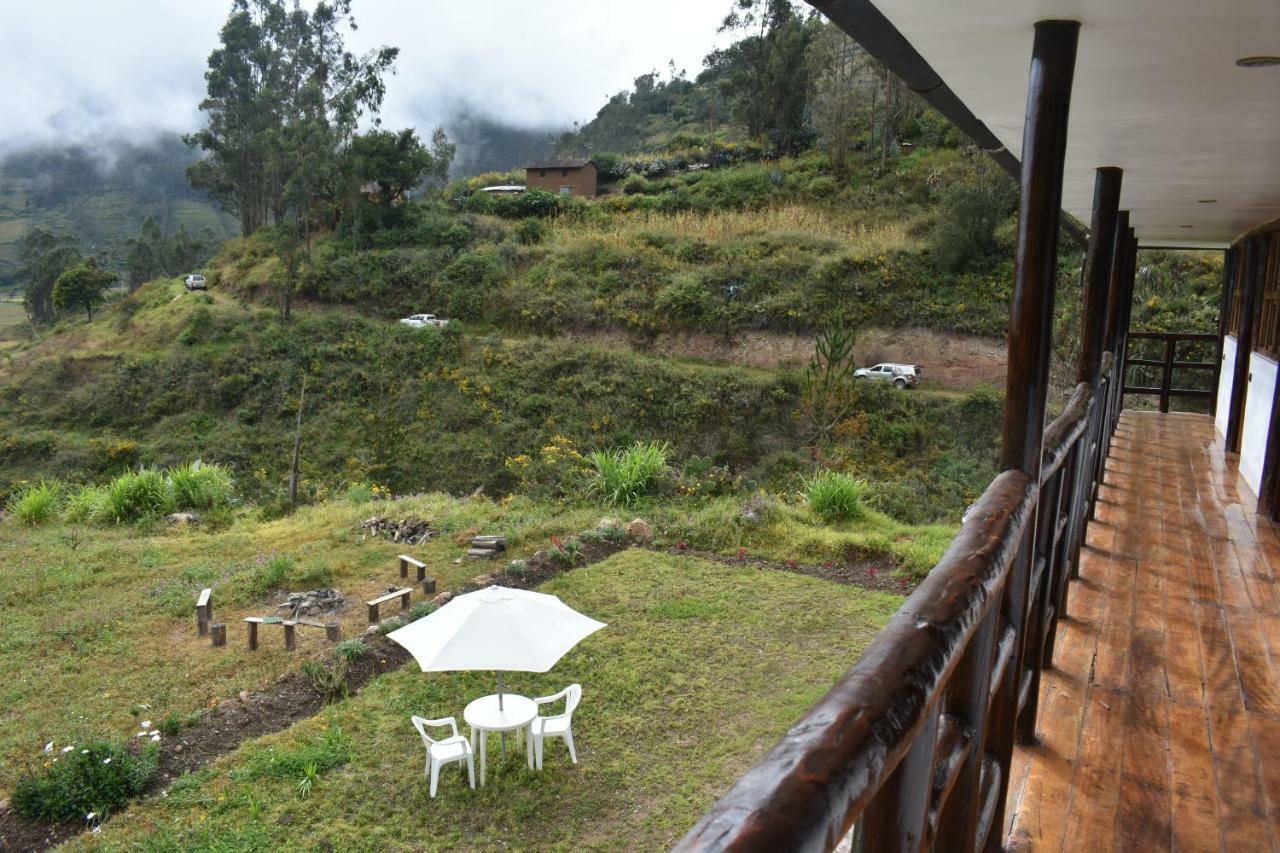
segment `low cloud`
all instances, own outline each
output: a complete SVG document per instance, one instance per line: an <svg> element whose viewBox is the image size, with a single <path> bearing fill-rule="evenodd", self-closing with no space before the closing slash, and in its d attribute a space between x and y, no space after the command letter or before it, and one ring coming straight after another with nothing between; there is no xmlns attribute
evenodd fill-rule
<svg viewBox="0 0 1280 853"><path fill-rule="evenodd" d="M698 72L702 55L725 39L715 31L729 0L653 0L640 4L600 0L484 0L448 3L416 0L355 0L354 14L360 29L347 35L349 47L359 51L387 43L402 49L395 76L390 79L382 117L385 126L429 128L464 110L519 127L561 127L589 119L610 95L629 85L635 76L673 61L692 75ZM204 66L231 5L225 0L112 0L50 0L10 10L0 31L0 101L0 151L40 144L92 144L114 139L143 140L161 132L186 132L199 126Z"/></svg>

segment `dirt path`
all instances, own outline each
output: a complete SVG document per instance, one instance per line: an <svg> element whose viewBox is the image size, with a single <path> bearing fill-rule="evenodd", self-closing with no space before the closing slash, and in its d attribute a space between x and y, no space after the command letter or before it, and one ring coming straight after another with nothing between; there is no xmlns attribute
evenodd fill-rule
<svg viewBox="0 0 1280 853"><path fill-rule="evenodd" d="M855 359L860 366L895 360L923 366L926 388L968 389L983 384L1001 386L1005 380L1006 352L1004 341L994 339L915 328L884 330L875 329L861 331L855 346ZM806 365L813 353L813 335L760 331L743 332L729 338L698 332L672 332L660 334L651 342L621 330L590 330L564 333L563 337L576 341L630 349L670 357L758 368L797 368Z"/></svg>

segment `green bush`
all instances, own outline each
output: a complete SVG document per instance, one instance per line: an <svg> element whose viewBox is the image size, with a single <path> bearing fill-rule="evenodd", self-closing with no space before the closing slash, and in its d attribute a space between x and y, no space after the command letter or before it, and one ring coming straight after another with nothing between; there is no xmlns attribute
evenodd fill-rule
<svg viewBox="0 0 1280 853"><path fill-rule="evenodd" d="M407 622L412 622L429 615L437 609L436 605L427 601L422 601L412 605L408 614Z"/></svg>
<svg viewBox="0 0 1280 853"><path fill-rule="evenodd" d="M93 820L122 807L145 790L155 772L158 759L158 749L150 744L130 750L118 744L101 741L74 747L66 752L55 752L42 771L19 781L11 797L11 806L15 812L28 819L50 821Z"/></svg>
<svg viewBox="0 0 1280 853"><path fill-rule="evenodd" d="M56 518L63 487L58 481L42 481L26 486L15 493L8 502L7 509L20 523L28 525L37 525L49 522Z"/></svg>
<svg viewBox="0 0 1280 853"><path fill-rule="evenodd" d="M134 522L167 514L173 510L173 494L169 482L159 470L144 468L138 471L121 475L110 482L104 489L100 509L102 520L117 524Z"/></svg>
<svg viewBox="0 0 1280 853"><path fill-rule="evenodd" d="M64 502L63 513L64 520L70 523L80 523L93 521L101 517L103 513L105 491L102 487L90 485L83 485L67 495Z"/></svg>
<svg viewBox="0 0 1280 853"><path fill-rule="evenodd" d="M537 244L543 240L546 232L546 226L542 221L536 218L527 218L520 221L514 230L519 241L524 244Z"/></svg>
<svg viewBox="0 0 1280 853"><path fill-rule="evenodd" d="M813 477L805 481L805 493L810 508L825 521L842 521L862 518L866 512L865 502L869 493L869 487L866 481L855 479L845 474L825 469Z"/></svg>
<svg viewBox="0 0 1280 853"><path fill-rule="evenodd" d="M363 639L358 637L345 640L337 644L334 648L334 653L335 657L344 659L349 662L353 662L363 657L367 651L367 647Z"/></svg>
<svg viewBox="0 0 1280 853"><path fill-rule="evenodd" d="M611 504L632 505L654 488L667 465L669 453L669 444L638 442L632 446L611 452L597 451L588 455L587 460L594 469L590 490Z"/></svg>
<svg viewBox="0 0 1280 853"><path fill-rule="evenodd" d="M215 464L206 464L198 460L186 465L170 468L166 474L172 489L174 507L180 510L211 510L230 506L234 495L234 482L229 468Z"/></svg>

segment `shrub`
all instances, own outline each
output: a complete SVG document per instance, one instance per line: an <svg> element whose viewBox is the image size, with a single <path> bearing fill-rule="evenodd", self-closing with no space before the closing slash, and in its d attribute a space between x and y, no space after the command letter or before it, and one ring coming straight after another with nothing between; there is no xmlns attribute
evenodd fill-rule
<svg viewBox="0 0 1280 853"><path fill-rule="evenodd" d="M349 662L353 662L361 658L367 651L367 647L362 638L355 637L345 640L337 644L334 649L334 653L335 657L344 659Z"/></svg>
<svg viewBox="0 0 1280 853"><path fill-rule="evenodd" d="M20 522L27 525L37 525L47 523L56 517L62 490L60 482L42 480L38 483L29 485L16 492L8 502L8 511Z"/></svg>
<svg viewBox="0 0 1280 853"><path fill-rule="evenodd" d="M549 559L567 568L572 567L584 558L582 541L571 539L562 542L558 537L552 537L552 546L547 552Z"/></svg>
<svg viewBox="0 0 1280 853"><path fill-rule="evenodd" d="M611 452L599 451L589 454L588 461L595 470L591 484L591 491L601 496L607 503L614 504L632 505L653 488L667 464L669 453L669 444L638 442L630 447Z"/></svg>
<svg viewBox="0 0 1280 853"><path fill-rule="evenodd" d="M145 790L155 771L158 758L158 749L150 744L130 750L121 745L108 742L94 742L56 755L40 773L20 780L14 790L10 803L15 812L29 819L51 821L83 820L90 814L102 815L122 807Z"/></svg>
<svg viewBox="0 0 1280 853"><path fill-rule="evenodd" d="M172 490L174 507L181 510L211 510L230 506L234 493L233 479L228 468L215 464L205 464L197 460L189 464L168 469L167 476Z"/></svg>
<svg viewBox="0 0 1280 853"><path fill-rule="evenodd" d="M512 201L512 209L515 214L521 217L544 217L549 216L557 211L559 206L559 199L557 195L543 190L534 189L523 192Z"/></svg>
<svg viewBox="0 0 1280 853"><path fill-rule="evenodd" d="M510 562L505 571L509 575L515 577L524 577L528 572L528 565L526 560L522 559L515 559Z"/></svg>
<svg viewBox="0 0 1280 853"><path fill-rule="evenodd" d="M515 230L516 237L522 244L533 244L540 243L545 237L546 227L541 220L534 218L527 218L520 221Z"/></svg>
<svg viewBox="0 0 1280 853"><path fill-rule="evenodd" d="M406 621L413 622L431 614L437 609L436 605L426 601L416 603L411 607Z"/></svg>
<svg viewBox="0 0 1280 853"><path fill-rule="evenodd" d="M93 521L102 516L104 503L104 488L96 486L83 485L67 495L64 502L63 513L64 520L71 523L79 523Z"/></svg>
<svg viewBox="0 0 1280 853"><path fill-rule="evenodd" d="M869 490L867 482L855 479L846 474L828 470L824 470L805 482L806 497L810 508L827 522L861 518L866 512L865 503Z"/></svg>
<svg viewBox="0 0 1280 853"><path fill-rule="evenodd" d="M121 475L110 482L104 489L100 509L103 520L116 524L133 522L163 515L173 510L173 495L169 483L159 470L144 468L138 471Z"/></svg>
<svg viewBox="0 0 1280 853"><path fill-rule="evenodd" d="M323 697L326 703L332 703L346 697L350 692L345 680L351 662L347 658L336 655L332 665L328 666L319 661L306 661L302 666L302 670L312 688Z"/></svg>

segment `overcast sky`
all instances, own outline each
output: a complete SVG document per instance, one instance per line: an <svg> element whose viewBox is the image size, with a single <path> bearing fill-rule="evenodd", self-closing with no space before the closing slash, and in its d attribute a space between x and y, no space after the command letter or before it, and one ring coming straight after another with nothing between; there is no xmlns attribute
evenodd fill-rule
<svg viewBox="0 0 1280 853"><path fill-rule="evenodd" d="M519 126L542 127L590 119L608 96L629 85L633 77L655 68L665 71L669 59L696 76L703 54L725 39L715 33L730 0L454 0L355 0L353 11L359 30L348 34L348 46L360 50L387 43L401 50L383 110L384 126L429 128L462 104ZM144 139L158 131L186 131L200 125L196 105L204 93L203 70L231 4L226 0L0 0L0 149L48 141L89 142L113 138Z"/></svg>

